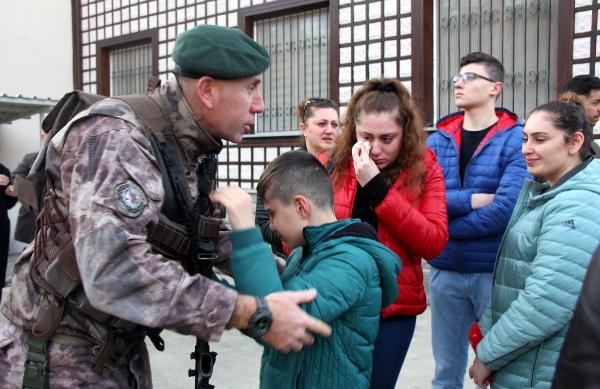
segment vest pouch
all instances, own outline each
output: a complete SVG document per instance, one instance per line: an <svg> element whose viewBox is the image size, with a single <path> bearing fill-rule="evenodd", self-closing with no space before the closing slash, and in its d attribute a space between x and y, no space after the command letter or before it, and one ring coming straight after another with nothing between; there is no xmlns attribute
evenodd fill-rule
<svg viewBox="0 0 600 389"><path fill-rule="evenodd" d="M42 191L44 179L45 179L44 172L34 174L31 180L18 175L15 177L14 188L20 202L24 205L39 212L41 199L39 197ZM36 177L38 174L42 177ZM41 179L41 183L38 181Z"/></svg>
<svg viewBox="0 0 600 389"><path fill-rule="evenodd" d="M149 231L147 240L152 246L155 251L169 258L179 260L186 258L190 247L190 243L185 227L168 219L162 212L159 217L159 222L148 228Z"/></svg>
<svg viewBox="0 0 600 389"><path fill-rule="evenodd" d="M73 290L80 284L80 278L75 256L75 252L72 240L69 240L60 250L55 260L51 262L45 272L45 279L53 287L60 297L65 298L70 295Z"/></svg>

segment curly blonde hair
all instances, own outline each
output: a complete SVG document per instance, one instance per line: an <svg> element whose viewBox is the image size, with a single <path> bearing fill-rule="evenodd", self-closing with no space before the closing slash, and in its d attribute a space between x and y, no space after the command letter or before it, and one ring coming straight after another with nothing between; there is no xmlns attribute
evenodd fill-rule
<svg viewBox="0 0 600 389"><path fill-rule="evenodd" d="M362 115L374 113L393 113L397 124L402 128L403 132L400 148L397 158L381 172L388 185L392 185L402 171L408 171L406 184L418 193L422 186L424 170L423 155L425 151L425 142L426 136L423 119L413 103L410 93L398 79L371 79L366 82L352 96L342 123L342 130L336 140L334 148L330 151L329 159L333 164L333 173L332 177L334 184L341 179L344 171L350 163L352 146L357 142L356 126L360 121Z"/></svg>

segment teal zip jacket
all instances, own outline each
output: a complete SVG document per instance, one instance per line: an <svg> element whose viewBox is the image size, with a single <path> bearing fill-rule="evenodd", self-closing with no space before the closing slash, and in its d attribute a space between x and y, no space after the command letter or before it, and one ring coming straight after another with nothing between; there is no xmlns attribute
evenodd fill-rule
<svg viewBox="0 0 600 389"><path fill-rule="evenodd" d="M484 337L477 347L477 354L483 364L495 371L491 388L521 389L530 388L550 388L558 356L592 255L600 242L600 160L588 159L570 172L552 187L545 184L530 180L525 183L514 210L500 248L494 272L494 283L491 301L482 317L480 324Z"/></svg>
<svg viewBox="0 0 600 389"><path fill-rule="evenodd" d="M401 268L401 261L391 250L376 241L376 232L371 226L354 219L347 219L318 226L310 226L303 229L307 244L294 250L288 258L288 263L279 277L270 248L262 239L258 228L231 232L233 248L231 263L237 289L242 293L264 296L275 291L316 289L318 293L315 300L303 305L303 309L311 315L328 323L333 328L330 338L316 337L313 346L306 346L299 352L282 353L268 346L264 348L260 376L261 389L368 388L371 374L373 346L378 330L380 309L395 300L398 292L396 277Z"/></svg>

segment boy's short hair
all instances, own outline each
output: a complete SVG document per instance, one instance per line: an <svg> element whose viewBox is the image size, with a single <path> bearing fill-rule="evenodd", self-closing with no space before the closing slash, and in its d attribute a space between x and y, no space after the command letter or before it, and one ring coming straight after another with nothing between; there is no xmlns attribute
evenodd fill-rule
<svg viewBox="0 0 600 389"><path fill-rule="evenodd" d="M472 63L476 63L483 64L486 69L490 78L498 82L503 82L505 74L504 68L502 64L498 59L493 56L486 53L480 52L472 52L462 57L459 63L459 68L463 68L462 67Z"/></svg>
<svg viewBox="0 0 600 389"><path fill-rule="evenodd" d="M590 75L579 75L570 79L562 89L561 94L568 91L576 93L583 96L587 96L591 90L600 90L600 78Z"/></svg>
<svg viewBox="0 0 600 389"><path fill-rule="evenodd" d="M306 151L294 150L282 154L270 163L260 177L257 187L257 193L260 199L264 201L277 198L284 206L291 204L293 197L299 195L307 197L319 208L333 210L333 190L330 178L322 164L312 155Z"/></svg>

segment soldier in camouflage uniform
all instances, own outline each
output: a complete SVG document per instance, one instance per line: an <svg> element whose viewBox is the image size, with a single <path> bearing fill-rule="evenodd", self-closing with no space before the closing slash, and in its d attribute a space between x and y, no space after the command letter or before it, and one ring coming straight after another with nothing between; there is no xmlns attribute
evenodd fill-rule
<svg viewBox="0 0 600 389"><path fill-rule="evenodd" d="M128 104L121 100L109 98L97 103L64 128L50 142L46 161L47 176L53 187L56 215L37 232L36 244L44 243L45 253L29 246L15 265L11 291L1 311L11 322L0 328L0 388L20 388L23 378L28 336L42 307L51 305L52 297L36 284L45 270L32 265L36 256L43 256L61 248L64 231L70 232L83 288L74 294L73 300L87 300L96 310L143 327L171 329L209 341L217 341L226 328L247 329L260 301L200 275L190 276L178 262L170 260L153 251L147 240L148 226L157 222L164 198L163 180L143 125ZM177 66L176 76L154 91L150 97L169 117L192 198L197 196L195 166L201 153L219 153L223 139L238 143L253 125L255 114L264 111L264 103L258 87L269 60L266 50L237 30L213 26L198 26L180 35L175 45L173 58ZM131 342L132 337L144 335L134 331L110 338L118 360L97 369L93 367L102 344L107 342L107 329L103 323L93 320L69 304L65 309L59 325L48 344L48 379L50 388L69 387L148 388L152 386L147 350L144 341ZM282 351L298 350L314 341L313 334L328 336L330 327L307 315L297 305L314 299L316 292L312 291L274 293L265 297L272 319L271 329L260 339Z"/></svg>

